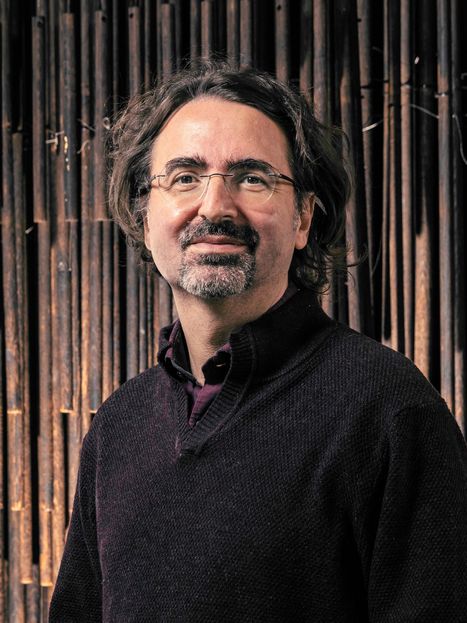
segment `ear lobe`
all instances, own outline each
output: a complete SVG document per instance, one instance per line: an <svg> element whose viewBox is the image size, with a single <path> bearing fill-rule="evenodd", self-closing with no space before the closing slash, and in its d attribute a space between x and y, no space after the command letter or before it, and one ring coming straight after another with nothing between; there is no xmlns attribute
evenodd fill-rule
<svg viewBox="0 0 467 623"><path fill-rule="evenodd" d="M315 201L315 196L312 192L304 201L302 210L299 216L299 224L296 232L295 249L300 250L304 248L307 244L314 211Z"/></svg>

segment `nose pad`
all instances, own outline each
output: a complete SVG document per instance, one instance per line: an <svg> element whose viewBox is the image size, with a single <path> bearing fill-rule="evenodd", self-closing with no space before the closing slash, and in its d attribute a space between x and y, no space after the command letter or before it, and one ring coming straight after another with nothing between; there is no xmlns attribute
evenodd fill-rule
<svg viewBox="0 0 467 623"><path fill-rule="evenodd" d="M229 216L233 216L236 214L236 210L231 191L227 179L227 175L219 173L210 174L206 179L206 185L200 198L200 203L199 214L206 216L211 220L214 220L216 216L224 217ZM219 196L219 189L214 186L209 193L209 187L213 177L222 178L222 182L224 189L224 196Z"/></svg>
<svg viewBox="0 0 467 623"><path fill-rule="evenodd" d="M219 173L214 173L206 177L206 183L204 188L202 192L201 199L203 199L208 192L209 187L211 183L212 178L217 177L221 178L225 189L228 194L232 197L231 188L230 190L230 185L227 180L229 176Z"/></svg>

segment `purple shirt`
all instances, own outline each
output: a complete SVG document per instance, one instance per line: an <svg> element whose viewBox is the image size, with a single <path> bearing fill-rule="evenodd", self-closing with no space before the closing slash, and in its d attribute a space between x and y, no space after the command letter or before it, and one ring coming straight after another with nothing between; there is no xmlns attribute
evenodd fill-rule
<svg viewBox="0 0 467 623"><path fill-rule="evenodd" d="M230 367L231 355L231 349L229 341L223 345L212 357L208 359L202 367L202 371L205 379L204 385L200 384L191 372L186 343L180 321L178 319L174 324L169 339L169 346L165 354L165 362L168 370L179 382L183 383L189 401L188 422L189 426L193 427L205 413L220 391ZM291 281L280 300L268 310L267 314L276 309L297 292L297 287Z"/></svg>

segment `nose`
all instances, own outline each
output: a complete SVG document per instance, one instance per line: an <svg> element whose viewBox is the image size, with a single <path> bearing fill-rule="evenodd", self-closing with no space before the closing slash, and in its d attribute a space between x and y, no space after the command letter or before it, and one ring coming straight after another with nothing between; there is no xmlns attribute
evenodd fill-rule
<svg viewBox="0 0 467 623"><path fill-rule="evenodd" d="M228 218L233 219L237 214L237 209L234 201L229 191L225 182L225 178L220 174L213 174L207 181L207 186L201 198L198 214L203 217L214 222Z"/></svg>

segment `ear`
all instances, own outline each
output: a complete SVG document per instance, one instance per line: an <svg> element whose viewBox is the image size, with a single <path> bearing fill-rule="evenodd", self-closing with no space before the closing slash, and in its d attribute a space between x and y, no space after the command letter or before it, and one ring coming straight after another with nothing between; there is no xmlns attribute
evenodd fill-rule
<svg viewBox="0 0 467 623"><path fill-rule="evenodd" d="M312 193L303 200L302 209L298 219L298 227L296 231L295 245L295 249L300 250L304 248L307 245L310 228L314 211L315 201L315 195Z"/></svg>
<svg viewBox="0 0 467 623"><path fill-rule="evenodd" d="M144 240L146 248L151 252L150 241L149 229L148 220L148 215L147 211L143 218L144 234Z"/></svg>

